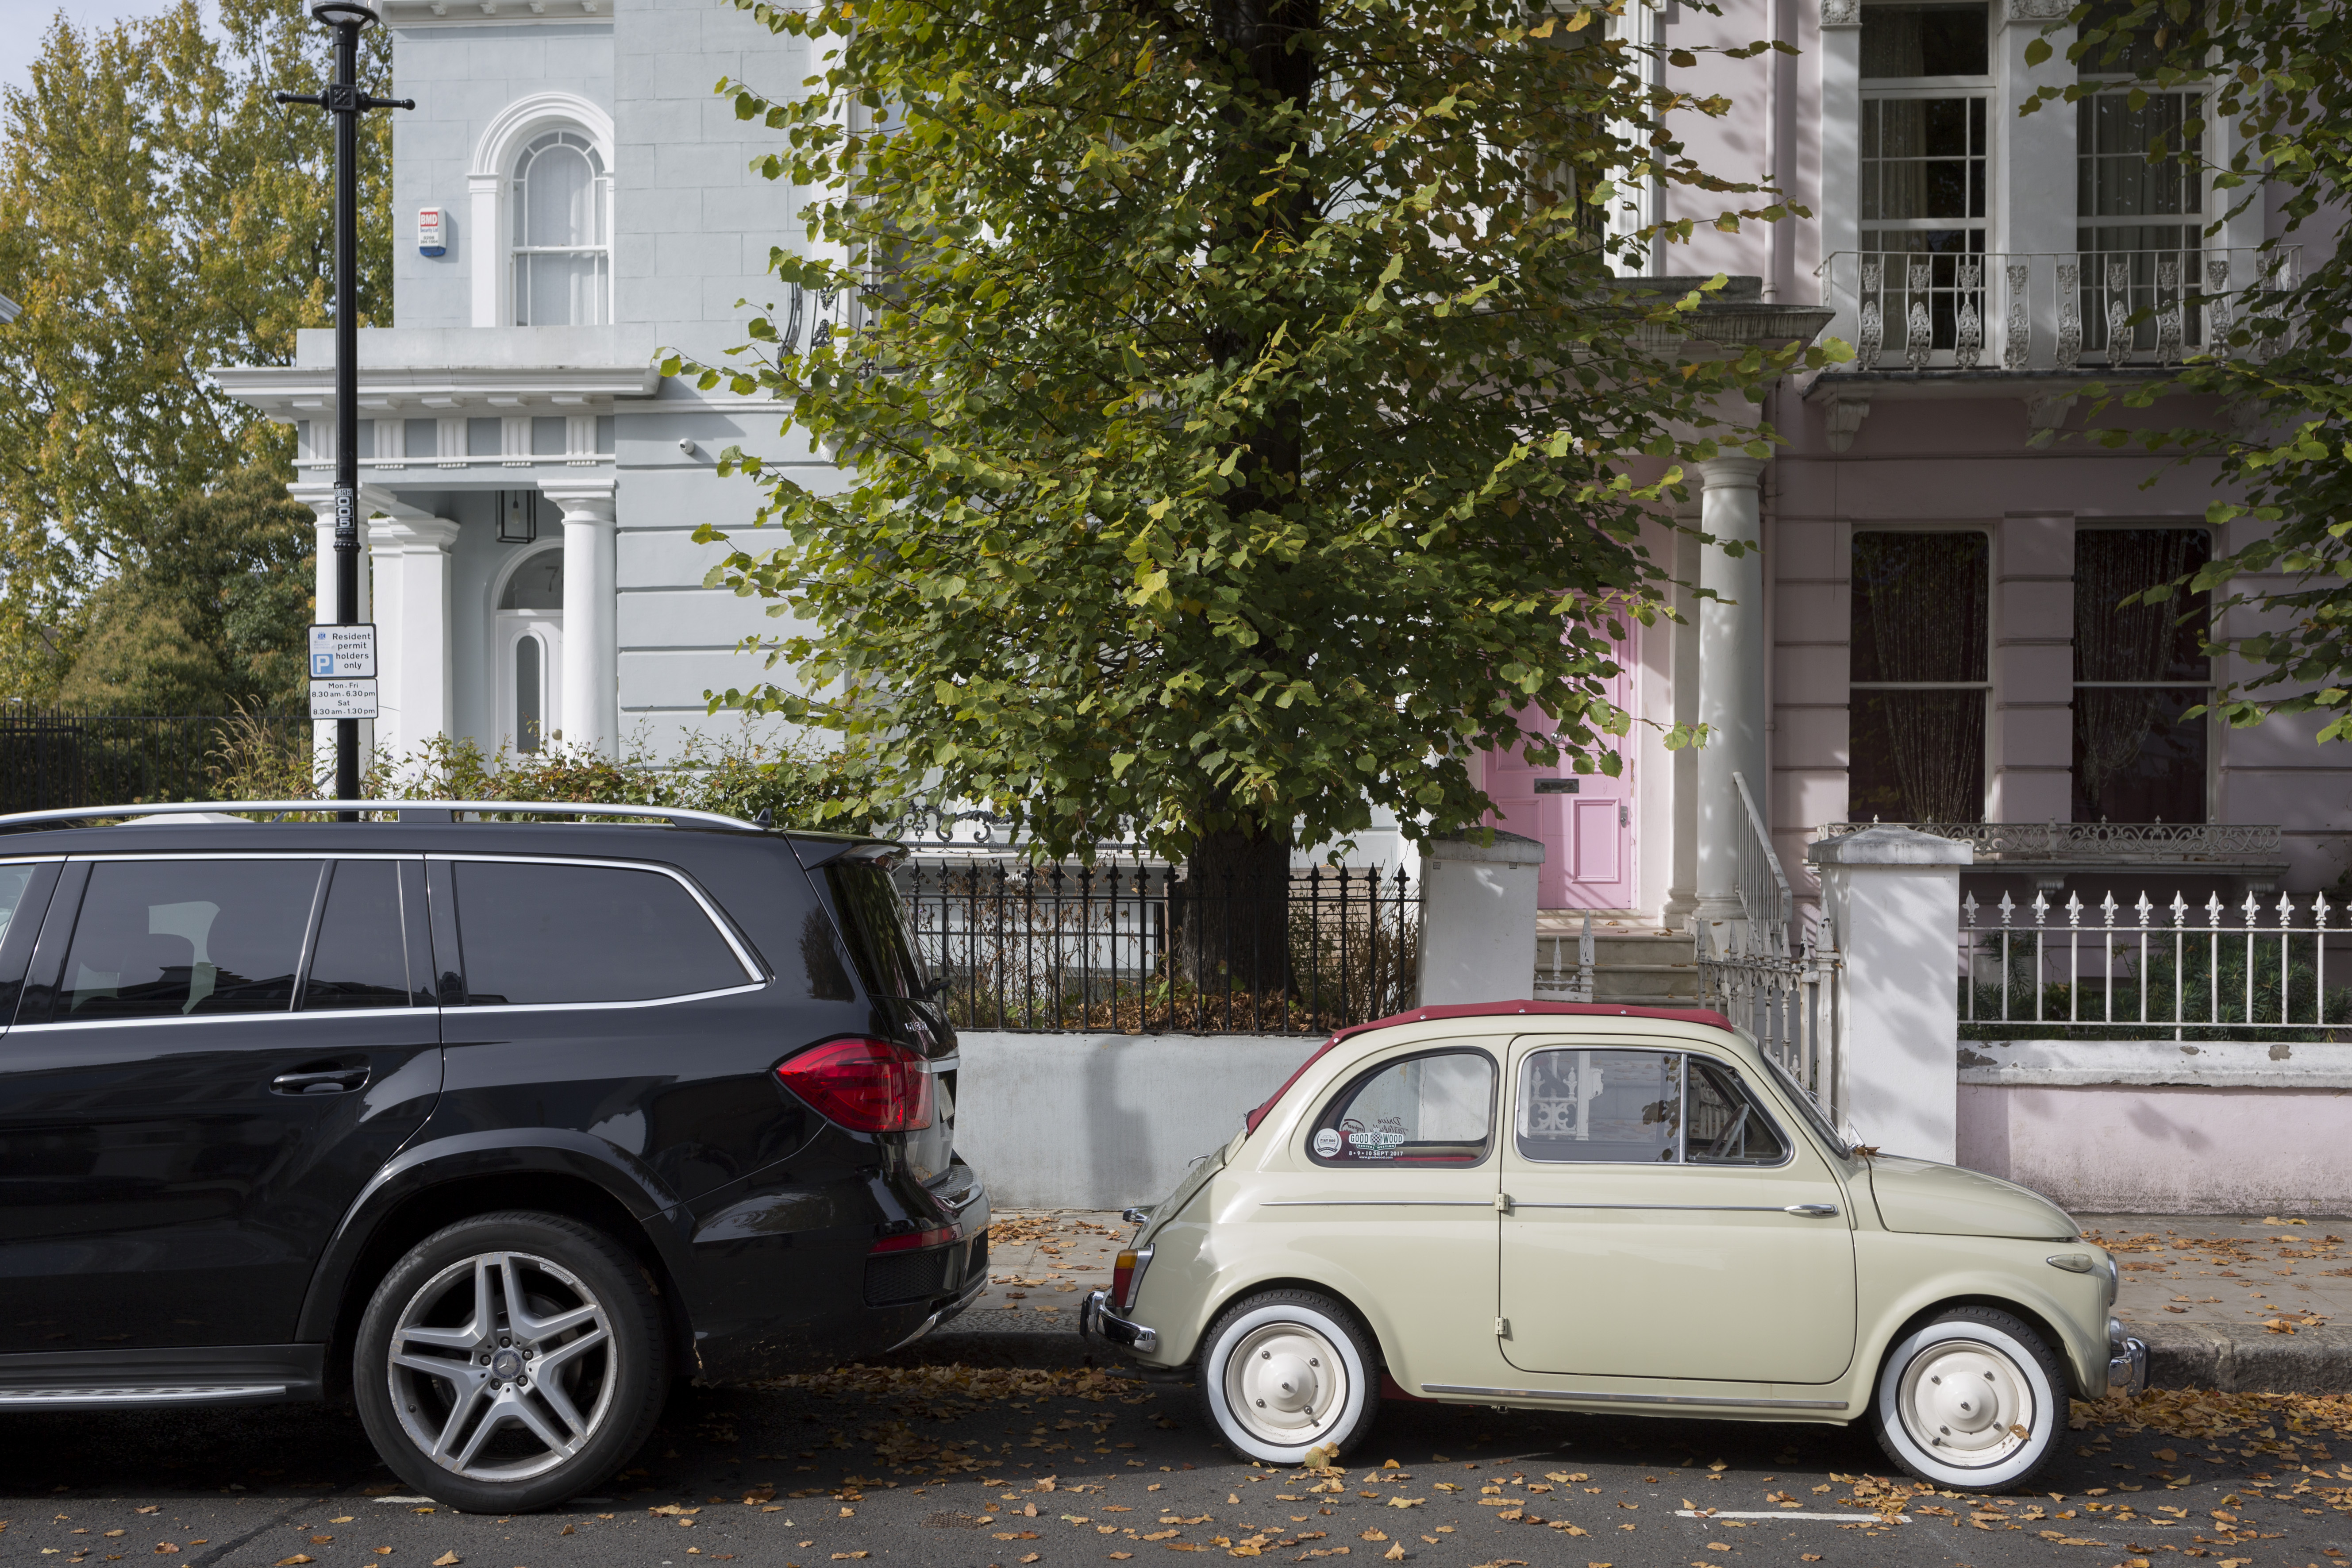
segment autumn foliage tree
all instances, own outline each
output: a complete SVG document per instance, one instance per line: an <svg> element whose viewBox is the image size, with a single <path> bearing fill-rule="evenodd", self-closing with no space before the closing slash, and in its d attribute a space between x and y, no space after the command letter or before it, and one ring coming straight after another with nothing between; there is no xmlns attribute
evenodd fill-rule
<svg viewBox="0 0 2352 1568"><path fill-rule="evenodd" d="M272 90L314 91L327 74L328 36L298 0L220 0L210 31L194 0L181 0L158 15L83 31L60 16L50 26L26 87L0 89L0 289L24 310L0 337L0 680L8 694L48 700L69 680L87 630L102 619L167 655L190 635L285 621L278 607L257 609L282 584L225 584L192 596L167 520L201 531L191 553L208 566L243 552L241 571L280 574L295 565L261 520L279 519L285 496L256 493L289 472L289 436L223 394L206 374L217 364L292 363L297 329L328 324L331 263L331 130L322 113L271 102ZM223 679L246 700L282 698L267 651L178 647L186 659L124 666L121 636L105 671L86 670L81 689L104 688L118 708L199 700L220 710ZM364 323L388 320L391 293L388 128L381 115L362 122L361 295ZM363 35L362 79L385 79L390 49L380 28ZM160 561L167 579L144 580Z"/></svg>

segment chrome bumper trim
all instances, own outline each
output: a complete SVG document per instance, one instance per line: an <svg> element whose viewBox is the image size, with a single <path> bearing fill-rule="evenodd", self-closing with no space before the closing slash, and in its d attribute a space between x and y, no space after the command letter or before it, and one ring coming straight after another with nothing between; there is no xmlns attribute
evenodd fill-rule
<svg viewBox="0 0 2352 1568"><path fill-rule="evenodd" d="M1157 1348L1157 1331L1118 1317L1108 1309L1108 1290L1097 1289L1087 1294L1081 1304L1079 1324L1082 1337L1099 1340L1116 1348L1149 1353Z"/></svg>
<svg viewBox="0 0 2352 1568"><path fill-rule="evenodd" d="M941 1321L942 1312L934 1310L913 1331L898 1342L889 1346L883 1353L888 1353L906 1348L928 1335Z"/></svg>
<svg viewBox="0 0 2352 1568"><path fill-rule="evenodd" d="M2129 1395L2137 1395L2147 1387L2149 1365L2149 1346L2138 1337L2121 1334L2121 1323L2110 1319L2110 1342L2111 1358L2108 1364L2108 1384L2110 1392L2120 1390Z"/></svg>

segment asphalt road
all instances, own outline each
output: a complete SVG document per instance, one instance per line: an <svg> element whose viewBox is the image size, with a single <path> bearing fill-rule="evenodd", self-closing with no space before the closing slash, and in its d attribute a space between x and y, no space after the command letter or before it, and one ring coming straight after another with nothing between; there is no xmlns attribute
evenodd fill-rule
<svg viewBox="0 0 2352 1568"><path fill-rule="evenodd" d="M1238 1462L1213 1442L1193 1391L1070 1367L1032 1372L933 1365L823 1375L792 1386L694 1390L675 1400L654 1440L604 1496L533 1517L466 1516L411 1494L378 1465L352 1417L320 1409L0 1417L0 1563L158 1563L178 1568L698 1568L700 1562L826 1568L844 1563L949 1568L1174 1568L1165 1552L1301 1562L1346 1556L1350 1566L1714 1568L1743 1562L1849 1565L2050 1563L2140 1568L2168 1552L2231 1568L2352 1563L2352 1404L2272 1395L2152 1395L2157 1431L2103 1416L2075 1431L2032 1495L1984 1500L1910 1493L1859 1429L1542 1415L1394 1403L1345 1475L1267 1470Z"/></svg>

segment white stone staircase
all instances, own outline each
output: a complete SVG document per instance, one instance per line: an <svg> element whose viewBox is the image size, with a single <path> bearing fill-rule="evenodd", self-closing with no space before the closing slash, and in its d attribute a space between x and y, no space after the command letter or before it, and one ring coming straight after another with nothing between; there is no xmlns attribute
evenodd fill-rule
<svg viewBox="0 0 2352 1568"><path fill-rule="evenodd" d="M1700 979L1693 933L1664 930L1631 915L1594 913L1591 924L1593 952L1592 1002L1694 1008L1701 1003ZM1576 978L1586 920L1582 911L1550 910L1538 913L1537 951L1538 996L1564 994L1558 984Z"/></svg>

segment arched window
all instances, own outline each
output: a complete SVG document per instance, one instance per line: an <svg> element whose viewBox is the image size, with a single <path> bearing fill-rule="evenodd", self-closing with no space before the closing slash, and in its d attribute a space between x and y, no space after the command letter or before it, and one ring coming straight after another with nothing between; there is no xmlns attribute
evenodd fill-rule
<svg viewBox="0 0 2352 1568"><path fill-rule="evenodd" d="M513 317L516 325L603 325L610 321L610 176L595 147L580 132L561 130L532 140L517 161L513 182Z"/></svg>

